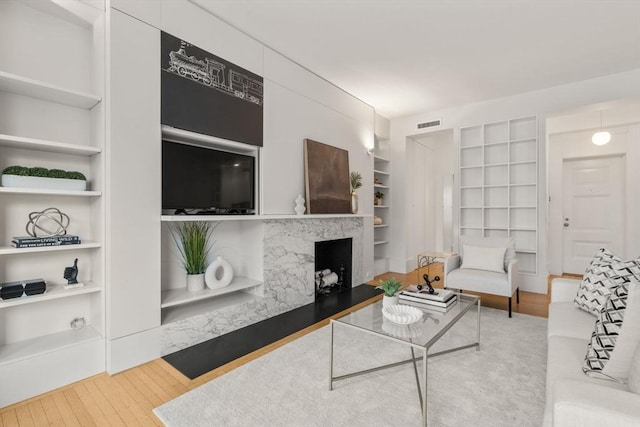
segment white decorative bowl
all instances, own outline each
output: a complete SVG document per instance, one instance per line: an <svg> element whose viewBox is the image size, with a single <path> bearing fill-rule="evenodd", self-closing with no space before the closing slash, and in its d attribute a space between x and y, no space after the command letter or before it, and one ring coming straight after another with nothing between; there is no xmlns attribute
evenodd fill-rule
<svg viewBox="0 0 640 427"><path fill-rule="evenodd" d="M423 318L423 312L418 308L406 305L395 304L385 307L383 307L382 312L384 317L397 324L408 325L416 322Z"/></svg>
<svg viewBox="0 0 640 427"><path fill-rule="evenodd" d="M418 325L414 324L404 325L395 323L391 321L384 317L382 325L382 330L388 334L395 337L407 339L415 338L421 335L422 329Z"/></svg>

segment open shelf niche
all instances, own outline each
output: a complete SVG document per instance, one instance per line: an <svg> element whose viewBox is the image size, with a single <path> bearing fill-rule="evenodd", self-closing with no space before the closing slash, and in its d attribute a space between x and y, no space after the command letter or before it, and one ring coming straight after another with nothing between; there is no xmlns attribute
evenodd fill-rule
<svg viewBox="0 0 640 427"><path fill-rule="evenodd" d="M392 233L391 220L391 186L392 182L391 167L391 163L389 157L390 132L389 121L381 116L376 115L375 147L373 157L373 172L374 180L373 189L375 202L375 193L380 192L385 196L380 203L374 203L374 216L382 219L382 224L374 225L374 274L376 275L390 271L390 242Z"/></svg>
<svg viewBox="0 0 640 427"><path fill-rule="evenodd" d="M105 371L105 270L103 249L104 233L104 147L105 109L103 101L104 87L104 12L83 2L75 2L6 0L0 3L0 38L13 41L0 49L3 60L0 71L0 170L13 165L79 171L88 178L88 192L6 187L0 187L0 208L3 213L0 223L0 279L1 283L40 278L47 282L45 294L0 300L0 375L3 385L0 401L2 407L98 373ZM80 235L83 244L29 248L15 248L10 245L13 236L26 236L25 227L30 214L50 207L56 207L69 216L68 234ZM63 269L72 265L77 257L79 270L78 280L85 283L84 288L64 289ZM37 58L39 66L33 67L33 58ZM57 34L44 39L40 34ZM43 371L57 374L42 376ZM7 19L13 25L3 25Z"/></svg>
<svg viewBox="0 0 640 427"><path fill-rule="evenodd" d="M459 152L460 178L459 198L460 202L459 236L514 237L516 242L516 253L522 274L537 274L538 237L537 233L538 201L538 182L537 163L538 153L537 120L536 116L532 116L462 128L460 132L460 148Z"/></svg>

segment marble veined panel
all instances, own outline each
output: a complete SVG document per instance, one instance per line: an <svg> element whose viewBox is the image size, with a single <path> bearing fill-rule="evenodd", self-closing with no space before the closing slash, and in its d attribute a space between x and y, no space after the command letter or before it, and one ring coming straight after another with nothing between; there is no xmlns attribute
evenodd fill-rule
<svg viewBox="0 0 640 427"><path fill-rule="evenodd" d="M162 355L168 354L313 302L315 297L314 273L315 251L315 242L346 238L352 238L352 284L356 286L364 282L363 267L363 217L346 217L344 218L290 219L264 220L263 261L264 296L240 303L197 315L162 326Z"/></svg>

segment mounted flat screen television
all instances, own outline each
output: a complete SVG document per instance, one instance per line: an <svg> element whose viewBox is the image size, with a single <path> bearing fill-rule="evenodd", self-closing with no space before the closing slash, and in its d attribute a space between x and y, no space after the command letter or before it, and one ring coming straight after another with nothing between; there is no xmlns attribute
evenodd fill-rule
<svg viewBox="0 0 640 427"><path fill-rule="evenodd" d="M171 213L216 214L255 214L255 156L241 154L163 140L162 145L162 210L175 210Z"/></svg>

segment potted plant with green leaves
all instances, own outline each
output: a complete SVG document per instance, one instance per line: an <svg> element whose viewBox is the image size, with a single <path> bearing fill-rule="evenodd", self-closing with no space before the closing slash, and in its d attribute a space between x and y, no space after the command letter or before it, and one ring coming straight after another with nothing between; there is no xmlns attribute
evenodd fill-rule
<svg viewBox="0 0 640 427"><path fill-rule="evenodd" d="M389 279L379 281L380 284L376 288L384 291L383 300L383 307L390 306L388 305L398 304L399 301L398 292L402 288L402 283L398 281L393 277L387 278Z"/></svg>
<svg viewBox="0 0 640 427"><path fill-rule="evenodd" d="M76 171L66 171L59 169L49 169L42 167L9 166L2 171L2 178L1 182L3 187L12 187L36 189L49 189L75 191L82 191L86 190L87 182L85 175Z"/></svg>
<svg viewBox="0 0 640 427"><path fill-rule="evenodd" d="M385 196L385 194L384 193L380 191L376 191L374 195L375 196L374 203L374 204L379 206L383 205L383 200Z"/></svg>
<svg viewBox="0 0 640 427"><path fill-rule="evenodd" d="M211 240L213 229L210 222L202 221L188 222L180 223L171 229L171 233L181 258L182 265L186 272L187 276L186 280L188 291L198 291L204 289L205 285L204 277L207 266L207 260L213 244Z"/></svg>
<svg viewBox="0 0 640 427"><path fill-rule="evenodd" d="M351 193L351 207L353 215L358 213L358 196L356 190L362 186L362 175L356 171L352 171L350 175Z"/></svg>

